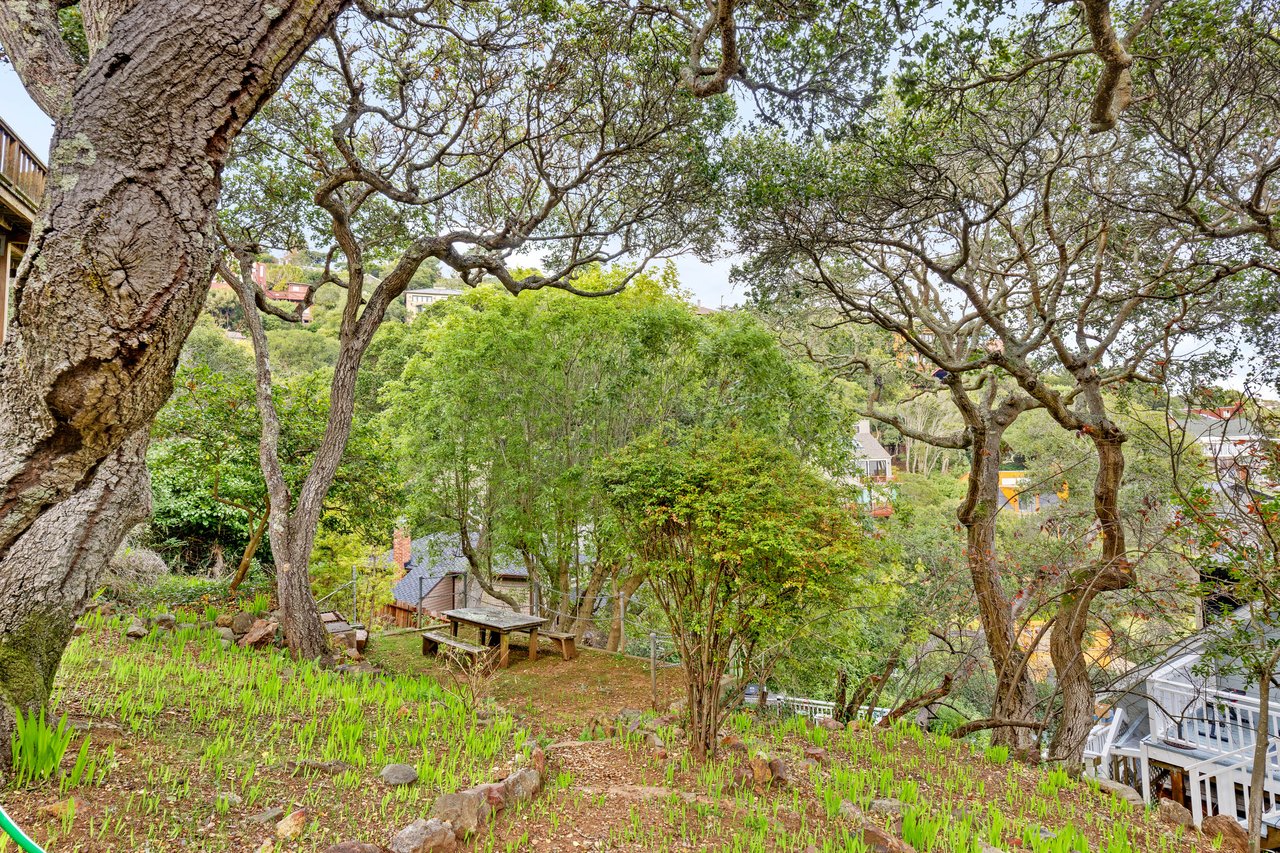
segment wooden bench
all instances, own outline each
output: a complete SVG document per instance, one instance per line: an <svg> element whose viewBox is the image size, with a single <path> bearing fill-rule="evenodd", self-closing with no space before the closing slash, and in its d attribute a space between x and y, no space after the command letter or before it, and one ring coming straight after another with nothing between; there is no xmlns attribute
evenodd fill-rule
<svg viewBox="0 0 1280 853"><path fill-rule="evenodd" d="M564 660L568 661L577 658L576 642L575 635L571 633L556 632L543 630L538 632L539 639L545 637L551 641L553 645L557 646Z"/></svg>
<svg viewBox="0 0 1280 853"><path fill-rule="evenodd" d="M424 656L437 654L441 646L447 647L470 657L477 664L491 655L493 650L489 647L470 643L452 636L447 633L436 631L422 632L422 652Z"/></svg>

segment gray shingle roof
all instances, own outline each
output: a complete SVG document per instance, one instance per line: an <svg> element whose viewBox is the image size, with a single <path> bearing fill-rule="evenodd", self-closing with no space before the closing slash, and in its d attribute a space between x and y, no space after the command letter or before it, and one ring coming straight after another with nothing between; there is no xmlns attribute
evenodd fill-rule
<svg viewBox="0 0 1280 853"><path fill-rule="evenodd" d="M855 458L865 460L891 460L891 455L872 433L858 433L852 439Z"/></svg>
<svg viewBox="0 0 1280 853"><path fill-rule="evenodd" d="M436 584L448 575L461 575L467 572L468 564L459 544L457 534L443 533L433 533L412 540L405 576L393 586L393 598L398 602L414 605L418 599L420 577L422 594L429 594ZM506 578L527 578L527 571L524 565L518 562L495 557L493 564L494 576ZM383 558L388 561L393 561L393 552L388 550Z"/></svg>

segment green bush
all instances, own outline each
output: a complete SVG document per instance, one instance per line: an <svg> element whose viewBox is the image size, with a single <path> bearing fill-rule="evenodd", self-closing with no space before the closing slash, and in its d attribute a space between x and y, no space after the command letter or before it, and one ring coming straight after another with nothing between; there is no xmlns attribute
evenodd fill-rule
<svg viewBox="0 0 1280 853"><path fill-rule="evenodd" d="M54 728L48 725L42 710L38 717L33 713L25 717L19 709L12 738L12 764L14 771L14 783L16 787L45 780L52 776L59 768L72 736L65 714Z"/></svg>

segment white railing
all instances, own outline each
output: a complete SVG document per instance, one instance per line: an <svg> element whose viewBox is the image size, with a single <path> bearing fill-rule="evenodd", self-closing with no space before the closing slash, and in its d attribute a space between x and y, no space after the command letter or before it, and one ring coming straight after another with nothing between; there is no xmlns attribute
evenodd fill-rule
<svg viewBox="0 0 1280 853"><path fill-rule="evenodd" d="M1249 817L1251 779L1254 746L1248 746L1231 753L1202 760L1187 767L1193 820L1197 827L1210 814L1226 814L1246 825ZM1277 779L1278 757L1276 742L1268 745L1266 760L1268 775L1264 778L1262 808L1265 817L1280 804L1280 784Z"/></svg>
<svg viewBox="0 0 1280 853"><path fill-rule="evenodd" d="M1176 745L1194 748L1215 755L1224 756L1254 746L1260 713L1257 698L1173 680L1152 678L1147 681L1149 714L1152 734L1156 741L1164 740ZM1273 707L1269 709L1267 728L1273 738L1280 737L1280 709Z"/></svg>
<svg viewBox="0 0 1280 853"><path fill-rule="evenodd" d="M778 706L798 715L807 717L814 720L834 717L835 703L798 697L780 697L775 701ZM765 699L768 704L775 704L770 698Z"/></svg>

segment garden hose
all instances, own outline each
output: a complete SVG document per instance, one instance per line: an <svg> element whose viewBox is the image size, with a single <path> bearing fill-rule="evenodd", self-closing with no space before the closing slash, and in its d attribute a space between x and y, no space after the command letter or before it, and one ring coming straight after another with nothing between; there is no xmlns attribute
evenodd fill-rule
<svg viewBox="0 0 1280 853"><path fill-rule="evenodd" d="M43 849L25 834L13 821L0 805L0 828L11 838L16 842L19 848L27 853L44 853Z"/></svg>

